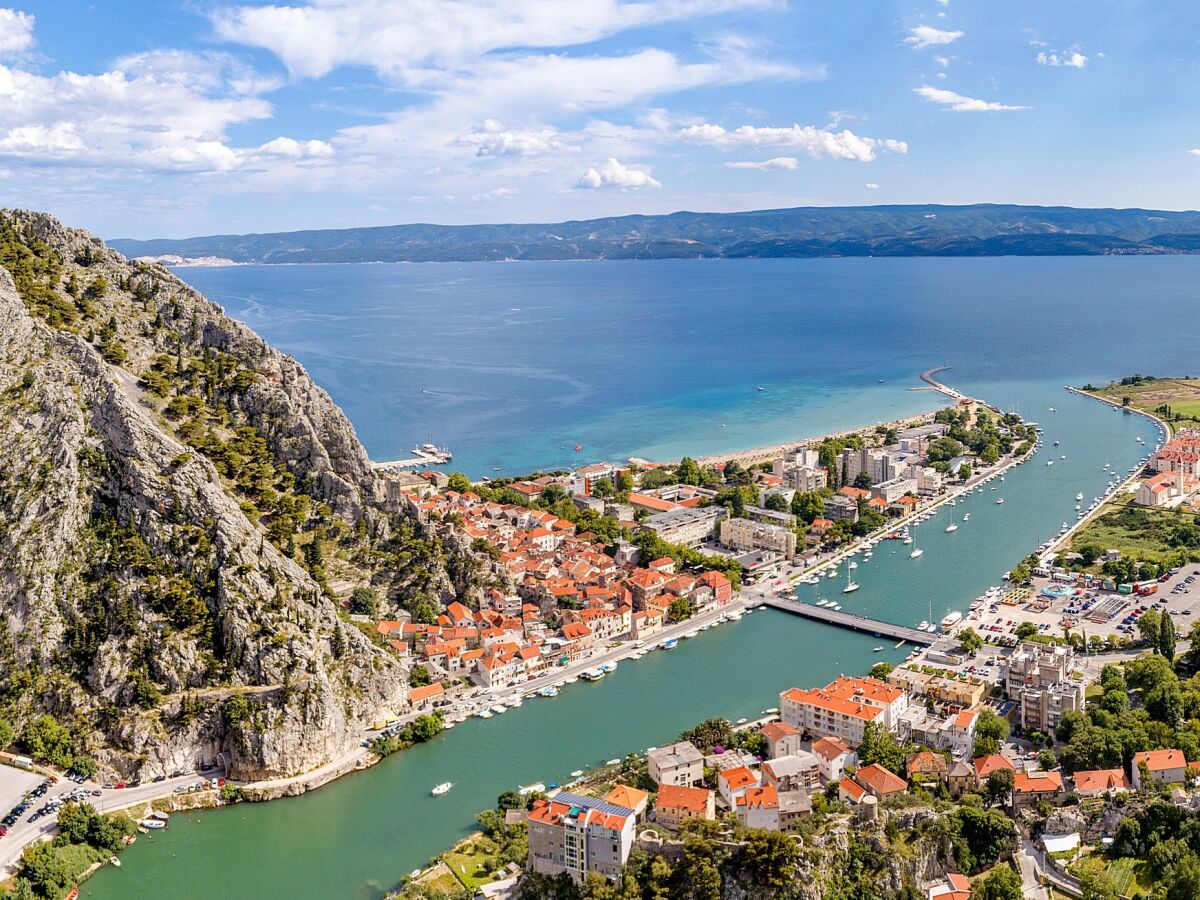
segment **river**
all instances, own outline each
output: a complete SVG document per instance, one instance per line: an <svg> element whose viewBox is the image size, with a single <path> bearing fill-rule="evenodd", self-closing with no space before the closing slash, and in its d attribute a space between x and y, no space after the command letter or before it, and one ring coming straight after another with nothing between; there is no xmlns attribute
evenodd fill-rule
<svg viewBox="0 0 1200 900"><path fill-rule="evenodd" d="M299 898L376 898L471 828L474 813L504 790L529 782L562 780L570 771L670 740L682 729L708 716L751 717L774 705L781 689L823 683L840 673L862 673L874 662L902 657L889 643L773 611L759 612L639 661L628 661L602 683L571 685L554 700L537 700L488 721L470 720L433 741L303 797L173 817L169 831L140 840L123 855L122 869L107 868L86 884L82 893L97 898L230 898L276 896ZM816 387L815 407L807 407L799 383L789 385L800 434L862 424L864 413L937 406L932 395L904 391L900 383L916 383L916 371L945 361L956 367L941 377L967 392L1041 422L1048 445L1032 462L1011 470L995 492L986 489L914 530L925 556L914 561L885 544L855 572L862 589L842 599L845 609L908 625L965 605L1073 515L1076 491L1090 498L1104 491L1106 461L1123 472L1143 453L1138 436L1154 444L1154 424L1062 390L1062 383L1122 374L1154 352L1149 338L1129 331L1130 350L1119 360L1097 361L1102 351L1095 342L1086 350L1069 339L1060 351L1023 321L990 336L971 333L948 342L940 356L920 359L902 345L899 362L864 365L859 357L835 365L851 372L864 400L825 407L831 393ZM323 381L321 353L308 356L285 339L296 317L264 308L247 318L269 338L297 354ZM352 403L360 432L377 435L373 452L386 449L381 428L364 409L378 382L355 389ZM1089 341L1113 327L1092 322L1094 316L1122 317L1129 313L1106 294L1095 310L1077 308L1074 317L1086 316ZM997 296L1003 287L952 263L954 289L976 302L962 279L971 278L975 290ZM1098 268L1059 266L1059 272L1094 283L1122 283L1107 259ZM1008 362L1045 360L1029 373L979 357L988 339ZM912 374L905 382L898 372L877 388L865 376L902 362ZM1187 348L1181 340L1159 370L1181 371ZM526 442L531 466L545 441L534 434ZM438 799L429 795L432 785L453 780L454 790ZM777 421L754 430L756 443L768 443ZM209 284L201 286L236 312L234 299ZM948 535L944 525L970 511L971 521ZM885 332L900 313L888 308L877 316ZM616 422L625 413L608 407L593 414ZM643 445L627 430L618 441L623 448ZM1070 314L1036 309L1034 322ZM605 273L602 266L562 266L581 273ZM1014 307L1035 310L1023 292ZM733 420L740 420L732 405L719 413ZM921 278L935 284L936 265ZM733 301L723 314L734 315L742 308ZM217 280L230 277L234 270L217 270ZM523 267L500 268L518 278ZM295 267L302 271L340 267Z"/></svg>

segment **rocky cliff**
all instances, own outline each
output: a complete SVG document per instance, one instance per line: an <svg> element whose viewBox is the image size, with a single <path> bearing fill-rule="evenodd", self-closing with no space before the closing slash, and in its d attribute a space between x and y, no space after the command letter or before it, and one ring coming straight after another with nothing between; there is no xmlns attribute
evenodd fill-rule
<svg viewBox="0 0 1200 900"><path fill-rule="evenodd" d="M378 503L384 492L348 420L295 360L281 354L159 265L132 264L85 232L66 228L48 215L0 211L0 612L0 714L32 748L61 763L86 754L125 777L154 775L226 754L241 777L288 775L314 768L355 748L366 723L383 711L406 707L408 679L403 661L347 620L329 583L375 585L393 603L434 594L448 581L443 566L446 551Z"/></svg>

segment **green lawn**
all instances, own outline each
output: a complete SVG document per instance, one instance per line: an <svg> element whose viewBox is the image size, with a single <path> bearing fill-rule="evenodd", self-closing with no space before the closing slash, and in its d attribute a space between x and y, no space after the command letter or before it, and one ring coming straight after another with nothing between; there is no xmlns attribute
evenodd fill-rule
<svg viewBox="0 0 1200 900"><path fill-rule="evenodd" d="M1070 869L1077 875L1082 871L1089 871L1103 876L1122 897L1131 897L1135 892L1151 892L1155 884L1149 877L1145 861L1126 857L1122 857L1110 860L1099 854L1092 854Z"/></svg>
<svg viewBox="0 0 1200 900"><path fill-rule="evenodd" d="M1134 385L1113 384L1092 391L1096 395L1121 404L1129 397L1129 406L1161 416L1158 410L1164 404L1183 417L1194 417L1200 420L1200 380L1188 379L1160 378Z"/></svg>
<svg viewBox="0 0 1200 900"><path fill-rule="evenodd" d="M483 836L474 836L467 839L443 855L443 860L465 887L473 889L493 880L493 874L504 866L497 853L498 848L495 842Z"/></svg>

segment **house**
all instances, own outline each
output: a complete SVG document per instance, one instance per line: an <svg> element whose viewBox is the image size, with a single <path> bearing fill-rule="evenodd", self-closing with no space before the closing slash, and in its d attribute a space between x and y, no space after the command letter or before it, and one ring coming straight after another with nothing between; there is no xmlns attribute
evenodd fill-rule
<svg viewBox="0 0 1200 900"><path fill-rule="evenodd" d="M1129 790L1129 783L1123 768L1082 771L1075 772L1073 776L1075 793L1082 798L1086 798L1104 795L1111 796L1116 793Z"/></svg>
<svg viewBox="0 0 1200 900"><path fill-rule="evenodd" d="M737 817L746 827L780 831L779 800L778 793L774 785L768 785L761 787L750 787L737 797Z"/></svg>
<svg viewBox="0 0 1200 900"><path fill-rule="evenodd" d="M853 777L856 782L874 796L881 800L893 795L906 791L907 787L906 781L880 765L876 763L858 769Z"/></svg>
<svg viewBox="0 0 1200 900"><path fill-rule="evenodd" d="M762 770L765 783L771 784L781 791L787 791L799 789L817 789L820 784L818 759L813 753L801 750L798 754L779 757L763 763Z"/></svg>
<svg viewBox="0 0 1200 900"><path fill-rule="evenodd" d="M645 819L649 796L648 792L626 785L616 785L604 795L602 799L617 806L633 810L637 823Z"/></svg>
<svg viewBox="0 0 1200 900"><path fill-rule="evenodd" d="M434 682L430 684L410 690L410 701L413 710L429 709L435 701L443 696L444 688L440 682Z"/></svg>
<svg viewBox="0 0 1200 900"><path fill-rule="evenodd" d="M949 791L952 797L958 798L975 784L975 771L972 765L962 760L957 760L951 766L947 775L947 783Z"/></svg>
<svg viewBox="0 0 1200 900"><path fill-rule="evenodd" d="M947 873L944 881L929 888L928 895L928 900L970 900L972 893L970 882L964 875L956 873Z"/></svg>
<svg viewBox="0 0 1200 900"><path fill-rule="evenodd" d="M736 809L738 800L749 788L758 786L759 781L752 771L744 766L738 766L718 773L717 778L718 792L728 805L730 809Z"/></svg>
<svg viewBox="0 0 1200 900"><path fill-rule="evenodd" d="M909 755L906 761L906 772L910 780L914 779L930 781L946 780L950 766L942 754L929 751L922 751L917 753Z"/></svg>
<svg viewBox="0 0 1200 900"><path fill-rule="evenodd" d="M705 788L668 784L664 783L659 786L655 808L655 818L658 823L671 828L677 827L685 820L696 818L711 820L715 817L715 806L714 793Z"/></svg>
<svg viewBox="0 0 1200 900"><path fill-rule="evenodd" d="M985 785L991 773L1000 769L1006 769L1015 773L1015 766L1008 758L1000 754L995 754L977 758L973 762L975 773L975 781L977 786Z"/></svg>
<svg viewBox="0 0 1200 900"><path fill-rule="evenodd" d="M801 750L802 740L802 732L794 726L784 722L772 722L762 727L761 732L767 741L769 758L775 758L797 754Z"/></svg>
<svg viewBox="0 0 1200 900"><path fill-rule="evenodd" d="M633 810L590 797L561 792L553 798L536 801L527 818L528 838L528 867L533 871L549 875L567 874L578 884L590 873L597 873L614 881L619 877L632 849L635 836L635 815Z"/></svg>
<svg viewBox="0 0 1200 900"><path fill-rule="evenodd" d="M906 691L875 678L842 676L822 689L802 690L794 687L780 694L781 720L812 734L838 737L853 745L861 743L866 725L873 722L890 731L895 728L900 716L908 706L908 695Z"/></svg>
<svg viewBox="0 0 1200 900"><path fill-rule="evenodd" d="M1064 795L1064 785L1061 773L1057 771L1048 772L1016 772L1014 779L1013 796L1013 806L1035 803L1042 800L1057 801Z"/></svg>
<svg viewBox="0 0 1200 900"><path fill-rule="evenodd" d="M819 775L823 784L840 782L847 767L857 765L857 758L855 752L844 742L836 738L821 738L811 744L811 752L818 758Z"/></svg>
<svg viewBox="0 0 1200 900"><path fill-rule="evenodd" d="M809 791L801 789L778 792L779 814L779 826L781 830L791 830L796 827L801 820L811 817L812 813L812 803Z"/></svg>
<svg viewBox="0 0 1200 900"><path fill-rule="evenodd" d="M839 782L839 795L840 799L853 805L858 805L868 793L866 789L849 777L842 777Z"/></svg>
<svg viewBox="0 0 1200 900"><path fill-rule="evenodd" d="M704 773L704 757L694 745L687 741L682 741L672 745L655 749L648 752L647 757L649 775L656 784L693 785L703 781Z"/></svg>
<svg viewBox="0 0 1200 900"><path fill-rule="evenodd" d="M1131 769L1132 782L1134 789L1140 789L1142 781L1141 769L1144 764L1152 778L1159 783L1184 783L1187 763L1182 752L1176 748L1134 753Z"/></svg>

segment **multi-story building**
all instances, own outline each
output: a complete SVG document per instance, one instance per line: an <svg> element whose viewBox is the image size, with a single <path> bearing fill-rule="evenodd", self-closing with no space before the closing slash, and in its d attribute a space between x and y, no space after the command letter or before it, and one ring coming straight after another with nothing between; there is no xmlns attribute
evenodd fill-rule
<svg viewBox="0 0 1200 900"><path fill-rule="evenodd" d="M577 884L592 872L616 881L629 857L635 838L635 815L634 810L591 797L562 792L551 799L537 801L528 816L528 865L533 871L549 875L568 874Z"/></svg>
<svg viewBox="0 0 1200 900"><path fill-rule="evenodd" d="M874 497L880 498L890 504L909 493L916 494L919 489L917 479L905 477L896 477L873 484L871 492Z"/></svg>
<svg viewBox="0 0 1200 900"><path fill-rule="evenodd" d="M684 821L695 818L711 819L715 818L715 806L714 793L706 788L665 784L659 786L655 808L655 821L667 827L676 828Z"/></svg>
<svg viewBox="0 0 1200 900"><path fill-rule="evenodd" d="M818 759L819 775L821 782L827 784L831 782L836 783L842 779L847 768L857 764L857 757L854 751L843 741L837 738L827 737L812 742L811 751Z"/></svg>
<svg viewBox="0 0 1200 900"><path fill-rule="evenodd" d="M842 676L822 689L805 690L794 688L783 692L780 696L781 720L813 735L832 736L840 738L855 746L861 742L866 725L875 722L888 732L895 729L901 715L908 706L908 695L905 691L874 678L854 678Z"/></svg>
<svg viewBox="0 0 1200 900"><path fill-rule="evenodd" d="M1029 687L1022 691L1019 698L1020 722L1023 729L1051 733L1057 726L1065 712L1083 709L1085 702L1085 690L1082 683L1068 680L1037 688Z"/></svg>
<svg viewBox="0 0 1200 900"><path fill-rule="evenodd" d="M761 765L765 783L772 784L780 791L787 791L799 789L816 789L820 786L819 769L819 761L815 754L801 750L797 754L780 757L766 761Z"/></svg>
<svg viewBox="0 0 1200 900"><path fill-rule="evenodd" d="M722 544L736 550L748 550L763 549L781 553L788 559L795 557L796 543L796 533L792 528L755 522L745 518L728 518L720 522L720 539Z"/></svg>
<svg viewBox="0 0 1200 900"><path fill-rule="evenodd" d="M1020 704L1020 724L1022 728L1049 731L1056 727L1063 713L1084 707L1085 699L1082 684L1071 680L1069 676L1073 662L1073 649L1068 645L1055 645L1026 641L1002 665L1003 683L1006 697Z"/></svg>
<svg viewBox="0 0 1200 900"><path fill-rule="evenodd" d="M828 475L825 469L818 467L800 466L786 471L784 475L785 483L796 491L807 492L819 491L828 486Z"/></svg>
<svg viewBox="0 0 1200 900"><path fill-rule="evenodd" d="M1186 777L1187 762L1182 752L1177 749L1161 749L1135 753L1132 760L1131 771L1133 788L1138 789L1142 786L1142 766L1144 765L1151 778L1160 783L1182 783Z"/></svg>
<svg viewBox="0 0 1200 900"><path fill-rule="evenodd" d="M647 757L649 775L656 784L685 785L694 785L703 781L704 773L704 756L690 741L682 741L665 747L656 748L648 752Z"/></svg>
<svg viewBox="0 0 1200 900"><path fill-rule="evenodd" d="M649 516L643 524L667 542L693 548L709 540L715 535L720 521L725 515L725 508L718 506L707 507L683 507Z"/></svg>
<svg viewBox="0 0 1200 900"><path fill-rule="evenodd" d="M835 495L834 497L826 498L823 502L824 517L836 522L844 520L856 523L859 517L859 510L856 502L845 496Z"/></svg>
<svg viewBox="0 0 1200 900"><path fill-rule="evenodd" d="M779 805L779 795L775 786L769 784L762 787L750 787L736 797L736 814L739 820L748 827L776 831L780 829Z"/></svg>

